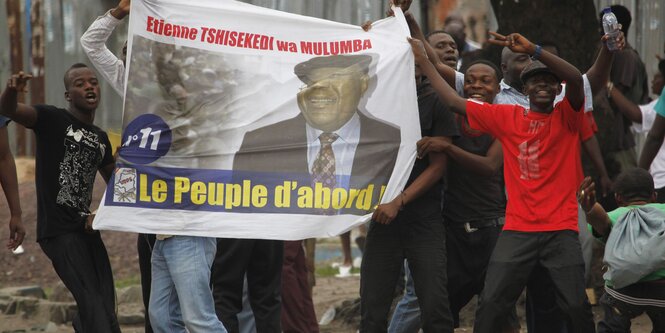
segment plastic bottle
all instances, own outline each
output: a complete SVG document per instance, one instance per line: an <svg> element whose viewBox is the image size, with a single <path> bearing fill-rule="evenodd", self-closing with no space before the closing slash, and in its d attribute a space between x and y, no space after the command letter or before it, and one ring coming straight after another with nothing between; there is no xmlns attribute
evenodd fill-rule
<svg viewBox="0 0 665 333"><path fill-rule="evenodd" d="M614 51L618 49L616 39L619 34L619 24L616 16L612 13L611 8L608 7L603 9L602 25L605 34L607 34L609 38L607 39L606 44L610 51Z"/></svg>

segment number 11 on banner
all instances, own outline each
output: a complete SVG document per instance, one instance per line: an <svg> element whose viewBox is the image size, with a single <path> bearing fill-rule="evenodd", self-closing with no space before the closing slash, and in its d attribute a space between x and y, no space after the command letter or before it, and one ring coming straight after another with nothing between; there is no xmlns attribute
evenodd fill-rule
<svg viewBox="0 0 665 333"><path fill-rule="evenodd" d="M157 130L153 131L152 127L148 127L140 130L140 139L139 148L146 148L150 135L152 139L150 147L151 150L157 150L161 134L161 130ZM135 134L133 135L128 135L127 140L123 143L123 147L127 147L133 142L139 140L139 134Z"/></svg>
<svg viewBox="0 0 665 333"><path fill-rule="evenodd" d="M132 163L147 164L155 161L166 154L170 149L172 141L172 134L170 128L159 116L152 114L144 114L139 116L127 125L123 133L125 139L119 152L120 156Z"/></svg>

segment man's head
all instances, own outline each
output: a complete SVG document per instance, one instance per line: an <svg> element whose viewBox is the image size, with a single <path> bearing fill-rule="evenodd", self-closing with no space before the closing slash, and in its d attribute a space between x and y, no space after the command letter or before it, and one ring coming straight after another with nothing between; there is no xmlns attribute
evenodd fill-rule
<svg viewBox="0 0 665 333"><path fill-rule="evenodd" d="M623 172L619 175L614 183L615 200L619 206L626 206L638 202L655 202L656 196L653 179L648 171L640 168L632 168Z"/></svg>
<svg viewBox="0 0 665 333"><path fill-rule="evenodd" d="M356 111L361 98L368 88L369 84L369 67L372 61L372 57L368 55L338 55L334 56L312 58L295 66L294 72L305 85L297 95L298 106L309 125L325 132L332 132L340 128L349 121Z"/></svg>
<svg viewBox="0 0 665 333"><path fill-rule="evenodd" d="M665 86L665 60L660 60L658 66L658 71L655 73L651 83L652 85L652 93L656 95L660 95L664 86Z"/></svg>
<svg viewBox="0 0 665 333"><path fill-rule="evenodd" d="M98 106L100 99L100 89L96 75L87 65L80 63L76 63L69 68L64 74L65 98L70 104L70 108L74 108L80 111L94 112Z"/></svg>
<svg viewBox="0 0 665 333"><path fill-rule="evenodd" d="M621 5L612 5L610 8L612 12L616 17L619 24L621 24L621 30L625 36L628 36L628 31L632 21L632 17L630 11L625 7ZM601 11L599 15L600 30L601 34L604 34L602 23L603 12Z"/></svg>
<svg viewBox="0 0 665 333"><path fill-rule="evenodd" d="M520 53L516 53L504 46L501 56L501 68L505 82L519 91L523 91L523 85L520 76L525 67L531 63L531 59L528 54Z"/></svg>
<svg viewBox="0 0 665 333"><path fill-rule="evenodd" d="M465 26L463 21L455 20L451 20L443 27L443 31L451 36L454 40L459 50L464 50L466 43L466 37Z"/></svg>
<svg viewBox="0 0 665 333"><path fill-rule="evenodd" d="M464 84L464 93L466 97L491 104L499 91L499 86L500 70L492 63L485 60L477 60L469 65L464 73L465 73Z"/></svg>
<svg viewBox="0 0 665 333"><path fill-rule="evenodd" d="M539 61L533 61L525 67L520 76L523 84L523 91L529 98L531 108L540 111L551 111L554 99L562 90L560 78L556 75L545 65Z"/></svg>
<svg viewBox="0 0 665 333"><path fill-rule="evenodd" d="M459 55L456 43L452 36L442 30L432 31L429 35L428 33L427 39L429 43L434 49L437 55L442 62L448 66L452 68L456 68Z"/></svg>
<svg viewBox="0 0 665 333"><path fill-rule="evenodd" d="M541 46L543 50L547 51L557 56L558 57L560 57L560 51L558 45L553 42L549 41L541 41L541 42L537 44Z"/></svg>

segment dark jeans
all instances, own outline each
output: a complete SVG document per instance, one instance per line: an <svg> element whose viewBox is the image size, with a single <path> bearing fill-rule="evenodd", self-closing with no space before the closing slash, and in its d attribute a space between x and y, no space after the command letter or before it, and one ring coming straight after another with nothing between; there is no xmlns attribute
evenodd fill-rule
<svg viewBox="0 0 665 333"><path fill-rule="evenodd" d="M137 248L139 260L140 275L143 301L145 312L144 311L145 327L145 333L153 333L149 318L149 306L151 282L151 262L152 248L154 247L155 239L155 234L138 234L137 241Z"/></svg>
<svg viewBox="0 0 665 333"><path fill-rule="evenodd" d="M665 333L665 307L628 304L606 293L601 298L600 303L604 312L604 318L598 323L598 333L631 333L631 319L636 317L646 312L652 323L652 333ZM659 300L662 304L665 299L665 283L653 283L647 282L634 284L616 291L623 295L638 300Z"/></svg>
<svg viewBox="0 0 665 333"><path fill-rule="evenodd" d="M450 221L446 221L447 274L448 280L448 290L451 312L455 323L455 327L459 327L459 312L475 295L479 295L483 288L485 277L489 260L501 230L502 226L488 226L469 233L462 225L456 224Z"/></svg>
<svg viewBox="0 0 665 333"><path fill-rule="evenodd" d="M577 233L570 230L547 232L521 232L504 230L499 237L489 264L483 291L480 298L474 326L474 333L493 333L511 325L507 319L524 287L535 278L534 269L540 266L552 280L556 295L556 303L571 325L571 333L594 333L595 327L590 306L585 293L584 274L584 263Z"/></svg>
<svg viewBox="0 0 665 333"><path fill-rule="evenodd" d="M78 312L73 322L74 330L78 333L119 333L120 329L115 312L115 292L112 273L107 252L98 231L91 234L85 233L69 233L43 240L39 243L43 251L50 259L56 272L64 284L72 294L77 304Z"/></svg>
<svg viewBox="0 0 665 333"><path fill-rule="evenodd" d="M256 325L257 333L266 333L281 332L280 316L281 308L281 276L284 251L283 241L272 240L234 239L221 238L217 239L217 250L211 273L211 283L213 287L213 295L217 315L229 333L239 333L239 327L237 315L242 311L242 299L244 278L246 273L248 286L248 294Z"/></svg>
<svg viewBox="0 0 665 333"><path fill-rule="evenodd" d="M563 314L558 308L555 301L556 297L556 293L553 282L547 273L547 270L541 266L537 266L534 270L532 279L527 285L526 299L525 304L527 329L529 333L568 333L567 324Z"/></svg>
<svg viewBox="0 0 665 333"><path fill-rule="evenodd" d="M395 286L405 259L407 258L421 312L422 330L427 333L453 333L453 324L448 302L446 267L445 229L440 215L432 216L422 216L406 207L388 226L372 222L369 228L361 270L361 325L360 332L372 333L377 332L387 332L387 320L394 294Z"/></svg>

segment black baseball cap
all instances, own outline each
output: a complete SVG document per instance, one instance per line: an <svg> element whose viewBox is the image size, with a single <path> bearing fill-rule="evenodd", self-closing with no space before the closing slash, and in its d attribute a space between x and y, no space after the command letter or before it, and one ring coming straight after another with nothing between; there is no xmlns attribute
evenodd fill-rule
<svg viewBox="0 0 665 333"><path fill-rule="evenodd" d="M523 84L531 77L537 74L543 73L547 73L553 75L561 83L561 79L544 64L542 62L535 60L525 67L521 73L520 78Z"/></svg>

